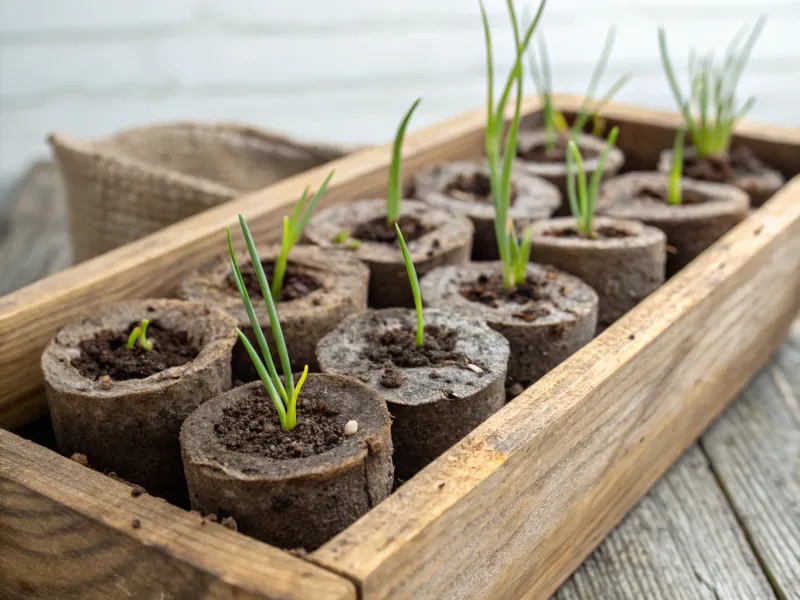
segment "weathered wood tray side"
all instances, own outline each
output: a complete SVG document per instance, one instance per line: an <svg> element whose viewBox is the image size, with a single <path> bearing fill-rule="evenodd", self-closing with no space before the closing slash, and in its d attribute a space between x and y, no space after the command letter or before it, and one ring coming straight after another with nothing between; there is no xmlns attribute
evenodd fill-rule
<svg viewBox="0 0 800 600"><path fill-rule="evenodd" d="M283 181L273 186L208 210L156 233L50 276L0 299L0 427L14 429L32 421L46 411L39 360L44 347L57 330L75 317L90 312L107 303L130 298L170 294L181 276L225 251L224 227L235 224L238 211L246 217L257 243L273 242L279 238L281 218L307 185L318 186L333 167L336 174L317 208L340 202L383 195L390 158L390 145L360 152ZM407 180L424 166L443 160L478 158L482 150L485 113L479 109L408 135L403 148L403 174ZM528 122L538 117L539 100L531 96L522 105Z"/></svg>
<svg viewBox="0 0 800 600"><path fill-rule="evenodd" d="M201 524L201 518L148 495L132 496L131 487L0 429L0 597L71 598L91 599L128 598L254 599L258 598L356 600L355 586L344 579L289 554L210 522Z"/></svg>

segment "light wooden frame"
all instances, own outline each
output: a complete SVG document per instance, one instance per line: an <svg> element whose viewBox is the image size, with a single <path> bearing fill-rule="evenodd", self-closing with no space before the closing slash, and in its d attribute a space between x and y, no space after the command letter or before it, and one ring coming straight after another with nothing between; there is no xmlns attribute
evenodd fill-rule
<svg viewBox="0 0 800 600"><path fill-rule="evenodd" d="M800 178L795 178L761 208L613 326L517 398L347 530L309 556L299 558L218 526L150 496L132 497L128 486L0 430L0 573L0 593L30 588L47 597L144 597L154 589L169 597L214 598L438 598L547 598L721 410L780 345L800 307ZM355 154L216 208L34 284L0 299L0 424L11 429L36 417L43 409L38 355L55 330L77 316L124 297L169 294L173 283L188 270L224 252L224 227L244 213L258 241L275 239L282 214L305 185L318 186L332 165L338 170L324 204L380 194L384 189L390 151L387 146ZM484 113L480 109L408 136L404 151L406 178L428 163L480 156ZM661 149L670 146L679 118L674 114L615 104L603 111L609 122L620 126L619 144L632 168L652 168ZM766 161L789 174L800 171L800 129L743 124L736 131ZM538 120L539 101L530 97L523 102L527 126ZM557 106L568 112L576 109L581 99L557 95Z"/></svg>

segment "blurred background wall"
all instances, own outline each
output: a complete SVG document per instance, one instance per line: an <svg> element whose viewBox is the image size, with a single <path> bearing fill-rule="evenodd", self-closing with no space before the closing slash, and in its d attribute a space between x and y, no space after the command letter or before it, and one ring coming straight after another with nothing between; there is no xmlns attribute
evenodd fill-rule
<svg viewBox="0 0 800 600"><path fill-rule="evenodd" d="M0 188L6 187L33 159L50 155L44 137L54 129L82 136L101 135L132 124L172 119L237 120L285 131L302 137L349 142L386 142L405 109L416 96L424 97L410 128L415 129L480 105L484 99L485 58L476 0L0 0ZM617 99L671 110L673 104L659 64L656 33L658 25L666 26L672 54L683 76L689 45L723 51L736 30L766 12L768 21L740 87L741 96L758 95L752 119L800 126L800 0L550 0L540 30L548 39L556 91L583 92L609 26L618 24L617 40L602 89L625 70L634 70L635 76ZM505 74L511 63L511 47L503 0L485 0L494 27L498 68Z"/></svg>

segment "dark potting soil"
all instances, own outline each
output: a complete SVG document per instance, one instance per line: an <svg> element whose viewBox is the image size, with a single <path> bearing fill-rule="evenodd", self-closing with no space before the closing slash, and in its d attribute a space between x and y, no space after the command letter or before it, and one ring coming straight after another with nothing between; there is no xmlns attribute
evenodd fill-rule
<svg viewBox="0 0 800 600"><path fill-rule="evenodd" d="M306 457L322 453L340 445L344 439L344 429L347 419L321 399L303 397L302 391L297 404L297 418L296 427L290 431L285 431L281 428L277 413L265 390L258 388L258 394L249 394L234 405L224 408L221 422L215 425L215 432L219 441L229 450L277 460Z"/></svg>
<svg viewBox="0 0 800 600"><path fill-rule="evenodd" d="M634 193L635 198L654 200L662 202L666 202L667 198L667 190L658 188L648 185L641 185ZM687 205L692 204L699 204L707 201L707 197L700 194L693 190L687 190L683 189L681 192L681 204Z"/></svg>
<svg viewBox="0 0 800 600"><path fill-rule="evenodd" d="M373 332L368 339L369 346L365 356L373 363L390 367L409 368L458 364L468 365L469 359L455 349L458 335L456 331L433 325L424 327L423 346L416 346L414 330L399 327L387 330L381 333ZM390 368L386 372L382 384L386 387L399 387L402 383L402 375Z"/></svg>
<svg viewBox="0 0 800 600"><path fill-rule="evenodd" d="M154 343L151 351L143 350L137 343L131 350L126 345L130 333L139 323L131 323L125 332L106 330L97 333L92 339L84 340L78 345L82 353L70 362L84 377L96 380L104 376L120 381L145 378L170 368L189 363L197 357L199 350L190 341L186 332L169 330L160 326L158 322L152 322L148 327L146 334L148 339Z"/></svg>
<svg viewBox="0 0 800 600"><path fill-rule="evenodd" d="M283 302L301 299L321 287L321 283L289 261L285 270L283 286L277 302ZM253 264L249 262L240 265L240 272L251 300L263 297ZM275 261L261 261L268 285L272 282L275 265ZM227 279L227 283L234 294L239 295L233 274L230 274Z"/></svg>
<svg viewBox="0 0 800 600"><path fill-rule="evenodd" d="M684 176L695 179L713 182L728 182L733 180L739 175L759 174L765 168L749 148L740 146L734 149L726 156L710 156L702 158L691 157L684 159Z"/></svg>
<svg viewBox="0 0 800 600"><path fill-rule="evenodd" d="M455 199L475 202L492 203L493 199L491 192L491 185L489 177L483 173L476 173L468 175L461 174L445 187L443 193ZM515 187L511 184L511 203L515 200L517 195Z"/></svg>
<svg viewBox="0 0 800 600"><path fill-rule="evenodd" d="M359 223L355 228L351 236L363 242L373 242L389 244L397 244L397 235L394 226L388 226L385 218L381 217L370 221ZM404 215L399 218L397 222L399 226L404 238L407 243L417 239L428 233L431 229L414 216Z"/></svg>
<svg viewBox="0 0 800 600"><path fill-rule="evenodd" d="M623 229L612 226L604 226L602 227L594 228L590 239L606 239L625 238L634 236L631 232ZM576 228L568 228L564 229L554 229L546 231L544 235L555 237L573 239L586 239L585 236L580 235Z"/></svg>
<svg viewBox="0 0 800 600"><path fill-rule="evenodd" d="M517 156L524 160L533 162L566 164L566 138L556 135L555 143L552 149L547 150L544 144L535 146L524 151L518 150ZM594 148L579 147L583 161L594 159L600 157L600 152Z"/></svg>

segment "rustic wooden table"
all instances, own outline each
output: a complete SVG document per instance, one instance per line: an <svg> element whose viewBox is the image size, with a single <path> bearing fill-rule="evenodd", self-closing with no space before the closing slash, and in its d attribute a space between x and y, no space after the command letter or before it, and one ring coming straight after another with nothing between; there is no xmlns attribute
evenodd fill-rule
<svg viewBox="0 0 800 600"><path fill-rule="evenodd" d="M720 600L800 599L800 324L797 320L785 345L751 382L738 399L680 459L556 593L556 600L668 600L705 598ZM63 190L56 170L50 162L36 165L12 191L6 203L0 202L0 296L70 265Z"/></svg>

